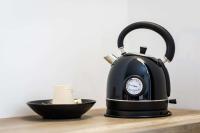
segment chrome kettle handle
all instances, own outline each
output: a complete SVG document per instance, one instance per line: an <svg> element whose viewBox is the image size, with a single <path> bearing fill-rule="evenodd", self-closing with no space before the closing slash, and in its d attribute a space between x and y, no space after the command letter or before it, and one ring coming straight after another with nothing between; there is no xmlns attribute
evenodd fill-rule
<svg viewBox="0 0 200 133"><path fill-rule="evenodd" d="M174 57L175 49L175 45L174 40L170 33L163 27L155 23L143 21L139 22L137 22L129 25L124 29L123 29L118 38L118 47L122 53L125 53L124 48L124 39L127 34L132 31L136 29L144 28L145 29L149 29L154 31L161 35L164 40L165 40L166 46L166 51L165 56L163 60L163 62L168 62L172 61L173 57Z"/></svg>

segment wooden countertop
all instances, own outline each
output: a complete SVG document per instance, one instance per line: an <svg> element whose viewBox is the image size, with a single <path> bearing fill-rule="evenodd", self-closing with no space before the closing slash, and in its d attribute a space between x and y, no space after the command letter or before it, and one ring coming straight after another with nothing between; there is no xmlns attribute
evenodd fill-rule
<svg viewBox="0 0 200 133"><path fill-rule="evenodd" d="M130 119L114 118L104 117L103 115L105 111L104 109L97 109L95 110L91 110L80 119L66 120L44 120L37 116L18 117L14 118L0 119L0 133L162 133L200 133L200 111L186 110L175 109L171 109L173 115L169 117L154 118L136 119Z"/></svg>

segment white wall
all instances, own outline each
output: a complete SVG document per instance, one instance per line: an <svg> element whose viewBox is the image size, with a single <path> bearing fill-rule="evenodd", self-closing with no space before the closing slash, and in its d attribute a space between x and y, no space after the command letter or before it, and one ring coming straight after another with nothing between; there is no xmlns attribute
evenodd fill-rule
<svg viewBox="0 0 200 133"><path fill-rule="evenodd" d="M6 0L0 2L0 86L0 117L7 117L19 115L25 115L33 113L25 103L30 100L52 98L53 86L57 84L71 84L74 89L74 96L82 98L92 98L97 100L95 107L105 107L106 78L110 67L103 59L103 56L116 50L116 42L118 34L127 22L127 6L126 1L114 0L40 0Z"/></svg>
<svg viewBox="0 0 200 133"><path fill-rule="evenodd" d="M171 79L172 94L172 98L177 98L178 104L172 107L187 108L200 109L199 97L200 91L200 70L199 72L200 64L200 27L200 19L199 14L200 10L199 5L200 5L200 1L196 0L185 1L181 0L167 0L163 1L159 0L128 0L128 18L130 23L143 20L152 21L160 24L167 28L173 36L175 40L176 44L176 51L174 60L169 64L167 64ZM141 45L149 46L148 47L147 55L148 53L157 57L163 57L165 50L165 45L162 39L151 32L150 31L146 33L138 31L130 34L126 39L128 47L133 51Z"/></svg>
<svg viewBox="0 0 200 133"><path fill-rule="evenodd" d="M106 78L110 68L108 64L103 60L103 56L112 52L117 53L116 43L119 32L130 23L143 20L156 22L167 28L173 34L176 44L176 53L173 62L167 65L171 76L172 88L172 97L177 98L179 103L174 107L200 109L200 104L198 103L200 90L200 72L198 71L200 63L199 57L200 39L200 18L198 14L200 11L198 0L183 1L181 0L165 0L167 1L153 0L150 1L144 0L70 0L8 0L4 1L0 1L0 94L0 117L7 117L19 115L25 115L34 113L25 105L27 101L38 99L52 98L53 86L56 84L71 84L74 89L74 96L84 98L92 98L97 100L95 107L105 107ZM159 57L163 56L165 49L165 45L162 38L151 32L142 32L145 30L139 30L130 34L126 40L126 47L127 51L139 52L139 45L148 46L147 54Z"/></svg>

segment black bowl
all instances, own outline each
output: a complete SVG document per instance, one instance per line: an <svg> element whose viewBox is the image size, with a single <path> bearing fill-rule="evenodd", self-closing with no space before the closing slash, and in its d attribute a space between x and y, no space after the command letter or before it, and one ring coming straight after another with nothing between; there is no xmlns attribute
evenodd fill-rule
<svg viewBox="0 0 200 133"><path fill-rule="evenodd" d="M96 102L95 100L86 99L82 99L82 103L80 104L52 104L51 101L53 100L49 99L47 100L43 100L31 101L27 103L30 108L45 119L66 119L75 118L79 118L91 108Z"/></svg>

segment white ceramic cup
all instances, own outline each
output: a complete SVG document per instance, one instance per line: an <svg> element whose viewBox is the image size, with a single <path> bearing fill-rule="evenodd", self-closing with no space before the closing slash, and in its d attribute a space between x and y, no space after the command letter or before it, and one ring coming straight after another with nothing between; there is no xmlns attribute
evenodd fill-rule
<svg viewBox="0 0 200 133"><path fill-rule="evenodd" d="M53 99L52 103L55 104L74 104L74 100L72 94L72 89L69 87L62 85L59 85L55 86L54 92Z"/></svg>

